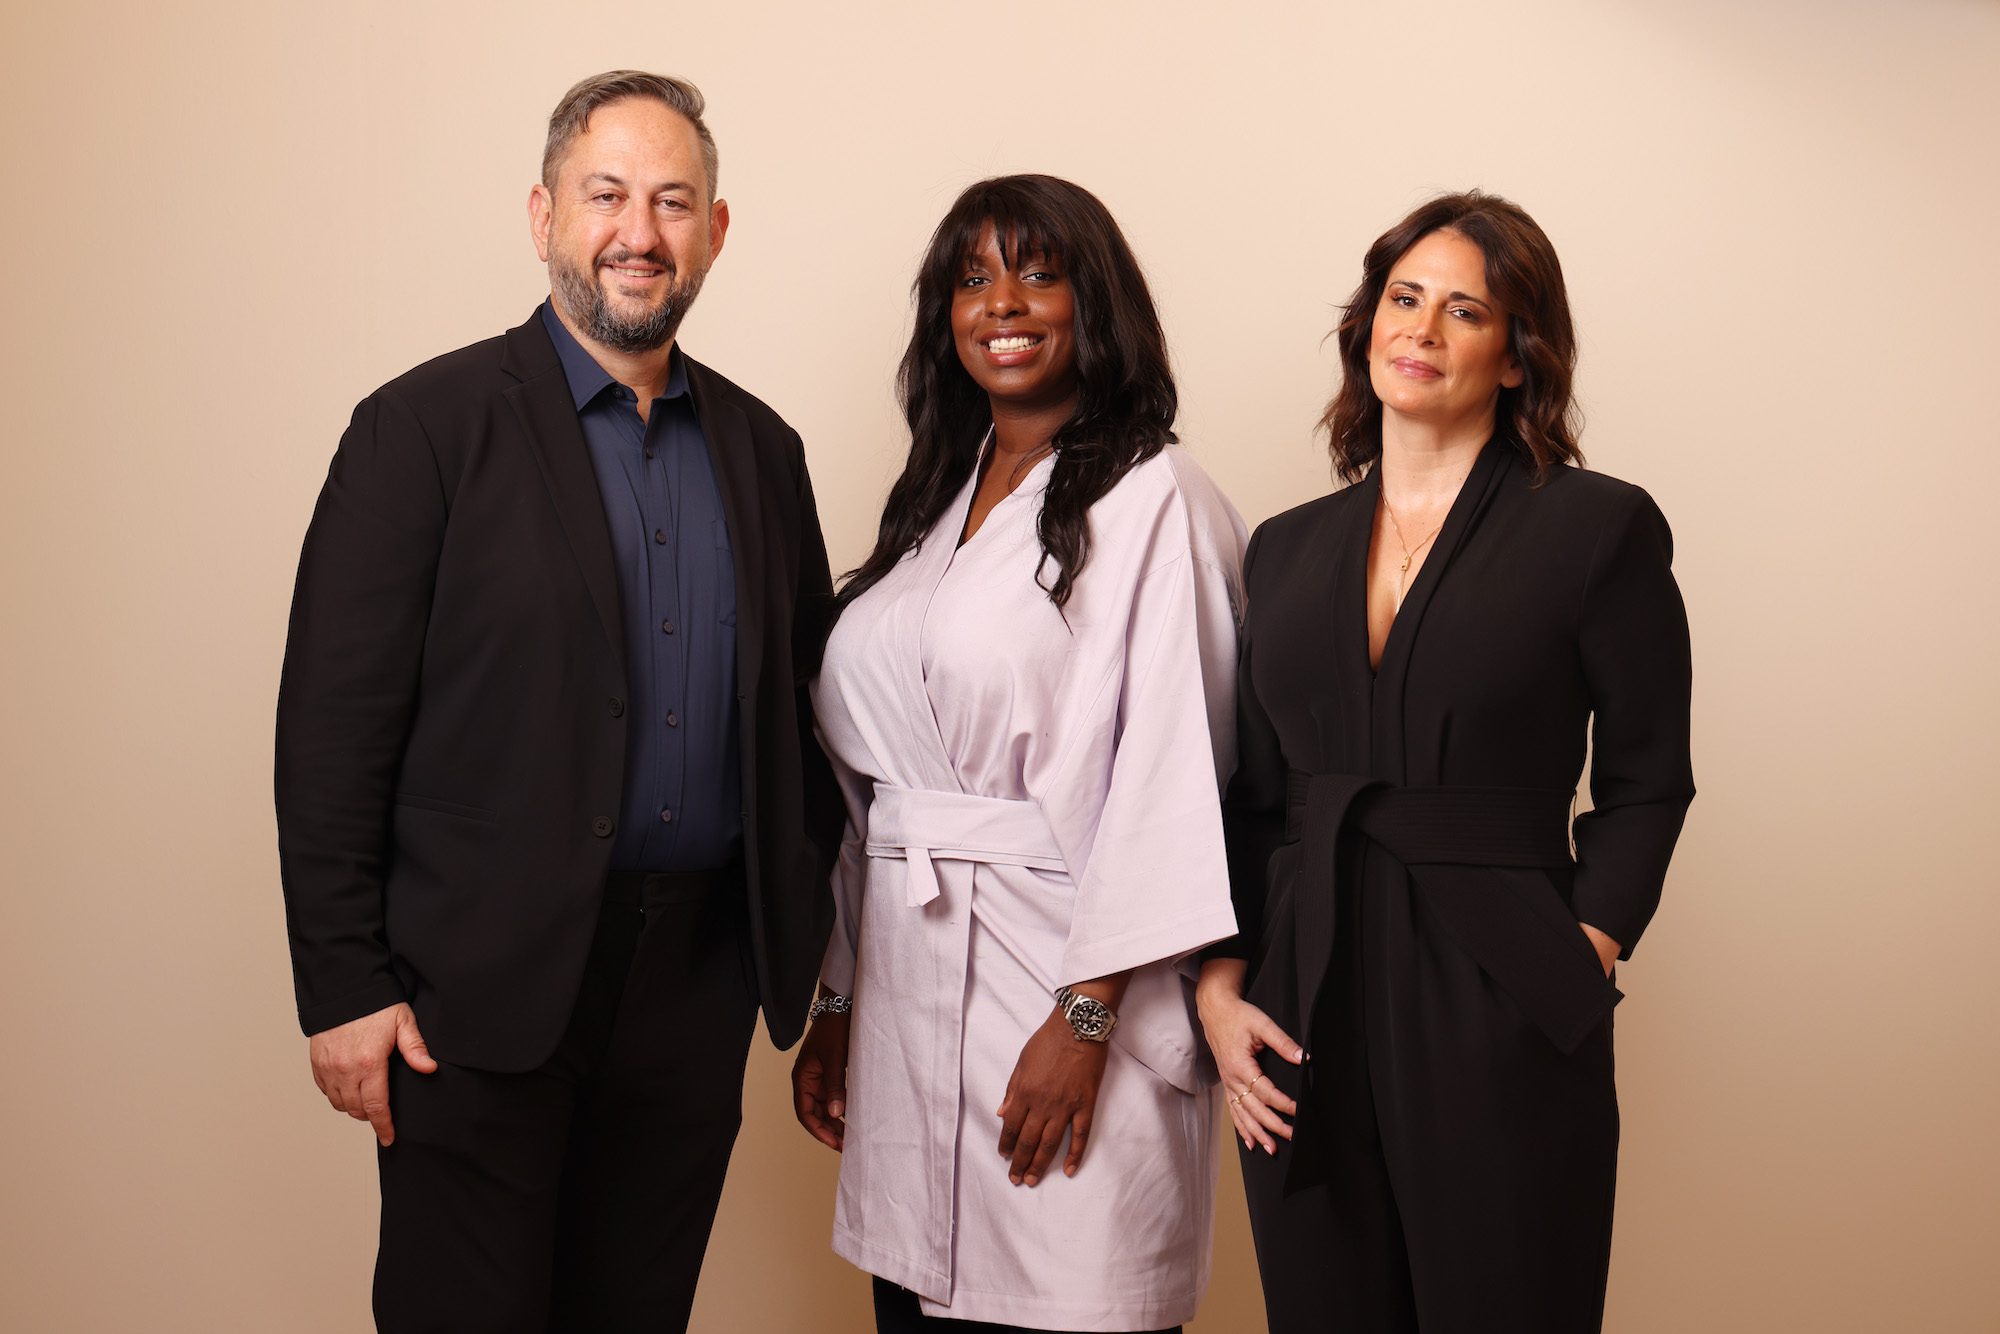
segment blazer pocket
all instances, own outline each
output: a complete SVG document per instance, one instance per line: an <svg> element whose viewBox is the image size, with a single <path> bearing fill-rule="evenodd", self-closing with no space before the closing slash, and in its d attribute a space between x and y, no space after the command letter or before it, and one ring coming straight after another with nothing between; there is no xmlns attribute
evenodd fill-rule
<svg viewBox="0 0 2000 1334"><path fill-rule="evenodd" d="M497 823L497 816L489 810L413 793L398 792L393 799L396 805L488 824Z"/></svg>

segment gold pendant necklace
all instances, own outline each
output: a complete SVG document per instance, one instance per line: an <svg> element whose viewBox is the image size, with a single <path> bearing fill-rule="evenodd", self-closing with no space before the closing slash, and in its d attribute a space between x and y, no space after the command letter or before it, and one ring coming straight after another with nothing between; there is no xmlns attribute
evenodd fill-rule
<svg viewBox="0 0 2000 1334"><path fill-rule="evenodd" d="M1402 528L1383 490L1378 492L1383 509L1390 521L1395 537L1403 551L1403 558L1398 571L1397 604L1399 609L1404 597L1407 573L1416 554L1424 549L1441 531L1442 521L1424 538L1413 547L1405 541Z"/></svg>

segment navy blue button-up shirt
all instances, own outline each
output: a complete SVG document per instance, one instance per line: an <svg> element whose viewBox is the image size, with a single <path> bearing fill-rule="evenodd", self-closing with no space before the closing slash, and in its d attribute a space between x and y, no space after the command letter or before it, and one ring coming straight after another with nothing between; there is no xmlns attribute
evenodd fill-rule
<svg viewBox="0 0 2000 1334"><path fill-rule="evenodd" d="M545 301L540 314L563 365L601 493L617 569L626 650L628 738L621 819L611 856L613 869L648 871L706 870L724 866L737 854L741 836L741 792L736 681L736 589L728 525L704 434L689 391L683 358L673 350L667 388L641 419L634 394L598 365Z"/></svg>

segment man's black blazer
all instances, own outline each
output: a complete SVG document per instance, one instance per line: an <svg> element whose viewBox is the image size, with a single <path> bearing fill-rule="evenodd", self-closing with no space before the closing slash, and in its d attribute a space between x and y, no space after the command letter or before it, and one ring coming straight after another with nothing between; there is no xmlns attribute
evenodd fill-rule
<svg viewBox="0 0 2000 1334"><path fill-rule="evenodd" d="M550 1055L570 1015L596 922L623 786L627 699L618 584L600 492L559 358L537 314L506 334L438 358L389 383L360 404L334 458L302 550L278 705L275 786L281 863L300 1023L311 1034L408 999L437 1058L496 1071L530 1070ZM807 695L832 601L829 570L799 436L768 406L690 358L686 372L726 509L738 590L737 651L748 912L759 994L770 1035L781 1048L798 1037L832 919L825 874L840 841L839 799L813 736Z"/></svg>

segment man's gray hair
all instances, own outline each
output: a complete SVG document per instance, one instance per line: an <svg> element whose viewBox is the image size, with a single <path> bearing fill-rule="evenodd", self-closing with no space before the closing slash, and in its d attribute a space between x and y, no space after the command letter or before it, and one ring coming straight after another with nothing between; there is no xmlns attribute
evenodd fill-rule
<svg viewBox="0 0 2000 1334"><path fill-rule="evenodd" d="M632 70L618 70L595 75L578 82L565 94L550 116L542 168L542 184L553 191L560 162L576 138L586 130L593 112L607 105L638 96L657 100L693 123L701 146L710 202L715 200L719 175L719 159L715 141L703 118L705 98L693 83L675 77Z"/></svg>

